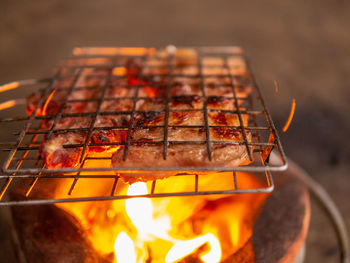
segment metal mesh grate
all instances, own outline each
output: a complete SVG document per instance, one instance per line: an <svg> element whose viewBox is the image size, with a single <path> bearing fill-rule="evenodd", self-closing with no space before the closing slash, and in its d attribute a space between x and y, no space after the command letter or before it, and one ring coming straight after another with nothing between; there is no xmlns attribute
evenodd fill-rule
<svg viewBox="0 0 350 263"><path fill-rule="evenodd" d="M148 189L148 193L143 195L131 196L126 194L127 185L115 175L103 173L84 175L58 175L14 177L0 179L1 199L0 206L13 205L22 205L45 204L67 202L101 201L129 199L135 197L143 197L154 198L184 196L203 195L221 195L234 194L257 193L268 193L272 191L274 187L271 173L267 171L250 174L243 172L232 172L214 173L207 175L190 174L173 176L162 180L155 180L147 183ZM248 181L244 178L250 178L254 177L255 181ZM6 191L9 196L2 198Z"/></svg>
<svg viewBox="0 0 350 263"><path fill-rule="evenodd" d="M3 165L3 174L0 179L4 181L0 193L2 197L14 179L30 179L27 197L39 179L68 178L73 179L67 198L44 199L51 202L115 199L126 198L113 193L119 179L115 172L136 173L151 171L155 173L180 172L182 178L186 174L194 176L194 191L179 191L175 193L155 193L156 180L152 184L152 190L148 196L155 197L177 195L233 193L246 192L269 192L273 187L270 172L285 170L287 166L286 159L273 123L241 49L236 47L224 48L170 48L157 50L153 48L76 48L73 52L73 56L62 63L54 77L48 80L33 105L26 106L30 117L2 119L1 125L24 120L24 128L18 134L16 143L3 143L3 147L10 151ZM113 151L118 148L123 154L123 160L127 160L134 146L147 145L161 149L163 159L167 159L172 148L181 145L191 145L205 149L209 163L213 157L213 148L227 144L235 144L243 147L251 164L240 166L217 166L213 165L193 166L172 166L160 167L156 165L143 166L111 167L110 162ZM236 174L240 171L246 171L263 174L263 188L240 189L236 183L231 189L210 191L198 191L198 178L208 172L230 172L233 182L237 182ZM61 134L73 134L72 141L63 145L63 149L73 149L74 157L78 160L75 167L48 167L40 156L42 142ZM113 180L111 195L81 197L75 198L70 196L78 180L84 178L108 178ZM212 139L212 131L219 128L233 129L242 135L236 142ZM196 140L174 139L170 133L177 129L190 129L199 131L203 135ZM142 129L154 129L159 131L160 137L156 140L134 140L133 131ZM198 115L200 120L196 123L178 125L172 120L173 116L188 113ZM211 123L210 116L229 113L237 119L237 125ZM198 103L194 106L182 108L172 108L173 104L188 97L198 99ZM218 109L208 104L212 100L218 100L217 93L229 102L230 108ZM197 87L196 92L188 91L182 85L185 95L174 95L172 91L179 88L179 82ZM137 116L149 117L162 116L162 122L144 125ZM139 105L146 102L153 103L161 107L156 109L140 109ZM269 156L272 150L276 152L280 162L269 163ZM112 132L117 140L106 140L102 135ZM106 125L106 119L113 124ZM212 80L220 80L213 85ZM114 105L123 105L120 109Z"/></svg>

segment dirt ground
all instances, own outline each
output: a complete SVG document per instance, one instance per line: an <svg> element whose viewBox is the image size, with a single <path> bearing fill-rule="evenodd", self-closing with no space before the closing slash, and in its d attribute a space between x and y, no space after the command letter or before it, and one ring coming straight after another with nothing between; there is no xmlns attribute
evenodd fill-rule
<svg viewBox="0 0 350 263"><path fill-rule="evenodd" d="M349 175L350 167L350 141L348 137L350 130L349 112L350 84L350 2L345 0L331 1L302 0L286 1L271 0L261 1L203 1L187 1L183 0L169 1L128 1L124 0L46 1L2 0L0 4L0 83L5 83L13 80L47 76L60 59L66 57L74 46L163 46L170 44L185 46L239 45L244 47L250 58L257 79L261 86L266 102L278 129L281 130L288 116L292 99L296 99L296 113L290 129L281 135L282 140L287 156L298 163L326 188L337 203L350 229ZM337 244L329 223L313 201L311 225L306 248L306 262L338 262ZM6 235L0 235L0 262L14 262L12 253L6 243ZM273 83L276 79L279 84L279 92L275 93ZM6 231L4 223L0 228L0 233Z"/></svg>

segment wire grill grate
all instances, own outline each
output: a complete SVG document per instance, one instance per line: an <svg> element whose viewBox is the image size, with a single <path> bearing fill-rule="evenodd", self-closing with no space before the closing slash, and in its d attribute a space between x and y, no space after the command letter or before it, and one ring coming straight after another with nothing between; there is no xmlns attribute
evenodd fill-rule
<svg viewBox="0 0 350 263"><path fill-rule="evenodd" d="M8 192L9 184L13 184L13 179L18 180L15 189L11 191L10 198L1 200L0 206L15 205L35 205L68 202L104 201L111 200L120 200L138 197L156 198L182 196L205 195L221 195L234 194L257 193L268 193L272 191L274 187L271 173L267 171L263 172L254 173L254 177L261 183L247 186L243 179L247 174L243 172L224 172L219 174L213 173L209 177L219 177L225 184L220 183L216 185L212 185L215 179L208 180L209 175L189 174L185 175L181 174L161 180L154 180L147 183L149 190L147 194L133 196L127 195L125 191L128 185L123 182L115 175L110 174L68 175L61 175L13 176L0 179L1 198L7 190ZM99 190L92 192L88 190L93 185ZM203 184L209 182L206 186ZM173 187L170 190L169 185Z"/></svg>
<svg viewBox="0 0 350 263"><path fill-rule="evenodd" d="M31 192L38 181L57 178L71 178L73 181L66 197L33 201L34 203L115 199L127 198L121 195L113 195L118 184L117 172L137 173L151 171L155 173L179 172L194 175L194 190L174 193L155 193L156 181L152 182L151 192L146 196L153 197L199 194L224 194L246 192L270 192L273 188L270 171L286 170L287 163L278 135L241 49L236 47L226 48L179 48L173 52L168 49L158 50L151 48L76 48L73 52L73 56L62 63L54 77L50 79L47 85L41 88L41 95L31 113L28 117L2 119L0 124L25 122L21 132L14 134L18 137L15 143L4 143L2 147L9 151L3 166L2 184L0 190L0 198L4 195L14 179L30 180L26 196L30 196ZM230 143L244 146L248 157L252 161L249 165L234 167L221 166L141 167L110 167L111 152L107 151L91 153L88 149L104 149L108 147L122 147L124 160L127 159L132 146L141 144L132 138L132 131L144 128L143 124L135 123L134 119L137 114L151 115L164 114L164 121L155 125L147 125L147 129L160 129L163 133L162 139L155 141L143 141L142 145L153 145L162 147L163 159L167 158L169 147L176 145L201 145L206 148L208 159L212 159L213 147ZM47 168L39 154L43 142L56 134L79 133L84 134L84 140L63 145L64 149L79 149L79 165L73 168ZM232 189L209 191L201 191L198 187L198 181L204 172L228 172L233 174L233 181L237 183L236 173L241 171L262 173L263 188L240 189L235 183ZM111 195L79 197L75 198L71 197L78 179L107 178L112 179ZM177 79L198 85L198 96L201 100L197 107L179 109L170 107L170 102L178 100L178 96L170 94L177 84ZM169 140L169 129L196 129L205 131L205 136L197 140ZM211 139L211 131L218 128L228 128L240 130L243 139L236 142ZM170 122L173 113L194 112L202 113L201 122L189 125L178 125ZM126 139L121 141L95 141L91 138L96 131L120 131L126 134ZM215 124L211 123L208 116L223 113L238 116L239 125L234 126ZM207 101L215 98L215 94L219 89L224 95L225 99L231 101L232 109L216 109L207 105ZM99 118L112 116L128 119L128 123L119 123L115 125L98 125ZM244 62L246 70L244 75L236 74L230 61L237 58ZM159 103L163 107L155 110L140 110L137 105L146 101ZM62 102L52 115L48 106L53 96L62 96ZM61 128L61 121L70 119L84 120L85 124ZM117 81L119 88L129 91L124 95L110 96L109 92ZM131 64L131 72L126 72L126 65L133 60L139 61L139 70L135 73ZM107 106L115 103L124 104L124 109L109 111ZM275 151L280 161L272 164L268 162L271 151ZM180 72L176 66L180 63L185 63L188 68L194 68L189 72ZM223 80L213 87L207 83L214 78ZM89 105L81 111L73 111L80 104ZM82 98L78 96L79 92L94 95ZM85 75L88 70L95 70L95 74ZM153 80L151 91L148 80ZM247 133L251 134L252 140L248 139ZM82 82L82 77L89 80ZM132 80L125 82L126 77ZM245 92L249 86L250 92Z"/></svg>

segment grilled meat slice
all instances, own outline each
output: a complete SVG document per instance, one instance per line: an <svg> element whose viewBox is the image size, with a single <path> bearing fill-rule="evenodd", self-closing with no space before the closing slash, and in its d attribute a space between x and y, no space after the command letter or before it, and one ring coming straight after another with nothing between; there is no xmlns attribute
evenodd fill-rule
<svg viewBox="0 0 350 263"><path fill-rule="evenodd" d="M89 128L91 124L91 118L87 117L76 117L74 118L62 118L56 125L56 129L67 129L69 130L61 133L54 133L46 140L42 144L39 152L41 157L44 161L47 168L68 168L75 167L78 165L82 151L82 147L65 148L63 145L79 144L84 144L87 137L87 132L83 131L74 131L74 129L85 128ZM127 131L121 127L128 125L128 120L126 117L119 115L99 116L95 122L94 127L102 129L97 129L92 132L88 142L92 143L101 144L101 146L88 146L85 152L99 152L116 150L119 146L116 144L109 144L112 143L118 143L125 140Z"/></svg>
<svg viewBox="0 0 350 263"><path fill-rule="evenodd" d="M39 153L48 168L69 168L77 166L82 152L82 147L65 148L61 145L78 144L84 144L87 136L87 131L78 131L73 129L88 128L91 126L92 116L74 117L61 117L55 125L54 130L68 130L59 133L55 132L41 144ZM101 152L106 150L111 151L119 146L111 144L125 140L126 132L121 128L129 125L129 117L126 115L113 115L113 112L131 110L132 102L127 100L106 100L101 105L100 112L104 114L98 116L94 124L94 128L89 139L89 143L102 144L98 146L87 147L86 152ZM70 93L68 100L78 101L66 103L63 109L63 114L77 114L87 112L95 112L97 109L97 102L93 100L100 99L103 76L109 73L104 69L84 69L79 78L76 84L76 89ZM57 115L61 107L63 102L67 99L68 91L66 86L73 84L66 79L64 83L58 82L53 96L42 106L40 111L41 115ZM132 91L126 87L123 80L112 80L105 94L105 98L116 98L129 97ZM51 129L56 117L46 120L41 123L41 129L47 130ZM28 100L31 110L34 106L34 98Z"/></svg>
<svg viewBox="0 0 350 263"><path fill-rule="evenodd" d="M111 78L108 84L104 82L110 71L106 68L85 68L80 74L73 91L69 94L69 88L73 84L75 76L63 77L56 82L53 92L47 96L46 101L39 109L36 115L56 115L62 110L64 114L79 114L100 111L93 125L93 131L88 135L88 130L92 125L93 116L69 117L61 117L52 128L55 118L43 120L41 129L54 130L50 137L46 138L40 148L40 155L48 168L67 168L77 166L81 157L83 144L88 140L95 145L86 147L86 153L93 152L115 151L112 158L112 165L120 167L137 166L179 167L192 166L237 166L247 162L247 150L244 145L238 117L235 112L237 105L241 108L240 96L247 97L251 91L250 86L250 78L243 64L239 61L234 59L228 63L228 68L203 65L201 73L195 59L189 63L177 57L171 76L167 76L170 72L166 57L160 62L150 60L143 62L138 59L129 59L125 65L125 73ZM133 129L131 133L131 143L126 161L123 161L124 149L121 145L125 142L135 95L142 98L136 101L136 111L133 117ZM209 162L203 109L206 104L209 125L218 127L208 129L211 141L212 161ZM166 118L169 125L167 159L163 159L164 128L158 128L164 125ZM38 94L34 94L28 98L27 110L30 115L42 97ZM228 74L229 70L234 76L235 91L238 98L237 104L233 99L231 80ZM132 182L136 179L122 173L125 181ZM243 125L247 125L248 116L243 114ZM142 180L152 180L152 175L145 175ZM164 115L168 102L169 116ZM251 134L247 131L247 140L251 141ZM166 98L169 86L170 98ZM192 140L193 144L183 143ZM107 88L103 94L102 86ZM105 100L100 103L101 95ZM204 74L201 79L199 73Z"/></svg>
<svg viewBox="0 0 350 263"><path fill-rule="evenodd" d="M48 95L45 102L40 107L38 110L37 115L55 115L59 113L63 103L67 100L73 101L75 100L76 102L67 103L63 109L63 113L78 113L95 111L96 104L92 103L87 104L84 100L93 99L97 97L101 94L101 86L104 84L105 78L109 71L105 69L97 69L87 68L81 72L75 84L75 88L68 97L69 89L73 83L76 75L65 76L58 79L54 85L52 93ZM27 96L27 114L30 115L40 100L42 96L40 91Z"/></svg>
<svg viewBox="0 0 350 263"><path fill-rule="evenodd" d="M134 121L134 130L131 137L131 144L129 148L126 160L123 160L124 154L124 147L119 148L112 156L112 166L120 168L135 167L178 167L180 171L182 167L197 167L201 166L224 167L234 167L249 163L248 153L245 145L241 130L239 130L240 124L237 114L232 113L212 112L208 112L208 120L210 125L219 127L210 128L209 131L211 141L212 161L209 160L203 118L203 114L202 110L186 111L184 110L194 108L202 101L194 96L188 96L179 100L171 101L169 106L175 109L185 109L169 113L169 125L177 125L182 127L169 127L168 132L168 138L167 157L165 161L163 153L164 128L151 126L160 126L164 124L164 112L150 111L136 114ZM171 175L170 173L150 173L134 174L122 172L120 175L123 180L129 183L140 181L146 181L164 178ZM227 99L222 97L218 98L210 98L207 104L219 110L224 109L232 110L233 104ZM152 109L152 101L141 106L141 108ZM248 119L246 115L242 115L244 124L247 125ZM249 131L246 131L248 141L251 141L251 135ZM192 126L202 126L202 128L197 128ZM228 128L221 126L229 126Z"/></svg>
<svg viewBox="0 0 350 263"><path fill-rule="evenodd" d="M79 145L84 143L86 138L86 134L81 132L68 132L63 134L53 134L50 139L45 142L41 145L40 152L40 156L44 161L47 168L72 168L78 165L79 161L82 151L82 147L65 148L64 145Z"/></svg>
<svg viewBox="0 0 350 263"><path fill-rule="evenodd" d="M87 133L82 131L77 132L72 129L86 128L90 126L91 119L82 117L76 118L61 118L56 125L56 130L65 129L69 129L73 131L58 133L52 133L50 137L45 139L40 148L39 153L42 160L44 161L47 168L70 168L75 167L78 165L81 153L82 153L82 147L78 146L84 144L86 137ZM52 124L52 120L44 124L49 128L50 128ZM66 145L74 146L68 148L63 146Z"/></svg>
<svg viewBox="0 0 350 263"><path fill-rule="evenodd" d="M244 145L242 144L243 140L241 133L234 129L224 128L215 128L211 133L212 138L218 141L225 141L225 143L216 144L212 142L212 160L210 161L208 157L208 152L205 143L201 144L170 144L167 149L167 157L165 161L163 158L163 146L146 144L144 142L155 141L162 138L163 133L158 130L148 130L145 138L141 136L139 144L134 144L130 146L126 160L123 160L124 148L121 148L112 155L112 166L120 168L137 167L177 167L181 172L181 167L191 167L195 168L201 166L224 167L235 167L249 163L247 151ZM177 173L151 173L133 174L121 172L120 177L126 182L131 183L139 181L146 181L164 178ZM174 135L168 138L174 140L180 136L180 140L192 140L196 141L203 136L204 131L191 129L184 131L180 128L176 133L169 132ZM251 136L249 132L247 135L249 141L251 140ZM183 135L192 136L184 139ZM141 134L134 134L135 138Z"/></svg>

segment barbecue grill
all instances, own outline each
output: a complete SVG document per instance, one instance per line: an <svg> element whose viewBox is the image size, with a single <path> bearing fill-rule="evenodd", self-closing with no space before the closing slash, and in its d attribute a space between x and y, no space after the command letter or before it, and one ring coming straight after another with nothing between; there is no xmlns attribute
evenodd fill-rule
<svg viewBox="0 0 350 263"><path fill-rule="evenodd" d="M18 136L14 143L2 143L2 148L9 153L2 167L0 191L1 205L16 204L30 204L64 202L119 199L131 198L128 196L116 194L118 186L118 172L137 173L147 172L158 173L171 173L180 176L186 176L193 181L193 190L172 193L157 192L157 179L151 183L151 190L147 197L244 193L272 192L273 188L272 171L284 171L287 167L287 162L277 133L258 86L249 67L247 71L250 79L251 92L244 96L236 93L242 79L233 73L229 59L241 59L248 65L248 61L240 47L223 47L181 48L169 47L165 49L143 48L96 48L84 47L73 49L73 55L60 64L53 77L44 79L18 82L3 86L3 90L21 86L33 85L42 91L40 100L29 116L5 118L1 119L1 125L25 123L23 129L14 135ZM212 157L212 146L224 143L233 143L228 141L215 141L210 138L210 129L220 127L238 129L242 134L243 140L236 143L244 146L250 161L249 165L234 167L207 166L191 167L114 167L106 167L105 162L111 158L111 154L92 156L86 153L88 147L123 146L123 158L127 159L130 146L140 144L131 139L131 132L142 127L135 127L133 120L135 115L139 113L146 114L150 111L140 111L135 108L139 101L154 101L161 99L165 101L165 109L156 111L165 115L163 125L147 126L147 128L162 128L164 132L163 141L142 142L143 144L157 145L163 149L163 159L167 158L168 148L174 145L203 145L206 149L210 161ZM173 98L170 93L174 76L196 80L200 83L201 95L204 101L201 109L186 109L180 111L199 111L203 113L203 124L194 126L169 125L169 113L179 111L169 108L169 102ZM126 76L121 69L129 58L140 59L142 72L134 77L140 80L149 76L146 70L161 64L168 69L152 77L161 77L167 80L165 86L166 91L164 97L139 96L139 91L143 84L139 81L134 85L127 84L125 88L131 88L135 91L133 97L106 97L106 92L110 86L110 81ZM81 144L66 144L64 148L82 148L79 166L72 168L47 168L38 153L43 140L55 134L67 132L83 132L87 134L85 142ZM125 126L118 126L117 129L127 130L126 140L122 142L101 142L95 143L90 140L91 134L97 130L111 130L117 127L95 127L94 123L98 116L127 115L131 122ZM228 79L228 84L217 88L225 88L231 91L226 98L232 100L234 110L208 109L206 103L207 96L206 79L211 77ZM30 199L30 193L39 182L44 186L46 182L63 179L61 178L72 178L72 184L68 192L60 198L51 198ZM84 179L107 180L111 181L111 190L109 195L95 196L73 197L72 193L78 181ZM53 115L38 114L40 108L44 108L55 91L55 84L61 80L68 77L74 80L62 89L68 93L57 114ZM205 173L221 173L216 176L232 176L232 185L231 189L211 189L201 190L200 182ZM170 128L193 128L205 130L205 140L187 141L170 141L168 134ZM78 86L77 81L83 70L90 68L108 69L108 74L94 77L101 78L104 84L98 87ZM207 115L213 112L237 114L240 126L214 126L209 123ZM55 126L61 118L78 118L87 116L91 121L89 127L60 129ZM24 200L4 200L4 195L11 187L16 185L16 181L27 181L27 188ZM264 187L244 189L239 187L239 177L245 174L241 172L252 172L263 181ZM110 101L132 103L132 111L101 112L101 104ZM101 97L85 100L70 100L69 95L76 91L97 88L101 90ZM179 74L174 67L174 59L178 56L186 59L188 64L198 68L198 74ZM92 112L72 113L64 112L64 107L72 103L96 103L96 110ZM207 68L224 68L226 73L212 74L205 73ZM279 160L270 165L269 160L271 152L275 152ZM40 123L50 120L54 123L48 128L43 128ZM248 116L248 125L244 125L242 115ZM248 130L252 135L252 140L248 142L247 135ZM153 57L150 63L148 57ZM207 64L208 59L211 63Z"/></svg>
<svg viewBox="0 0 350 263"><path fill-rule="evenodd" d="M48 78L19 81L0 86L0 92L16 88L32 87L41 91L39 102L28 116L11 117L0 119L0 125L12 131L13 142L4 142L0 144L4 161L0 178L0 206L46 204L67 202L113 200L140 197L158 197L252 193L267 193L275 189L271 173L275 171L283 171L287 169L287 161L276 130L242 49L238 47L227 47L177 48L170 46L165 49L145 48L93 48L89 47L75 48L71 57L62 62L52 77ZM141 142L145 145L158 145L162 150L164 161L168 158L168 149L173 145L203 145L207 152L208 160L212 160L212 146L220 144L233 143L229 141L216 141L211 138L210 131L214 128L228 128L240 130L243 140L234 143L244 146L251 164L235 167L220 166L132 167L106 167L106 160L111 160L111 154L105 150L104 155L92 156L87 152L88 147L122 146L124 160L126 160L131 147L140 143L132 140L132 132L136 129L143 128L142 124L136 127L133 120L137 113L146 114L151 112L138 110L136 106L139 101L156 101L160 99L164 101L165 108L157 111L165 116L163 125L147 126L147 128L163 128L163 140L154 142ZM173 125L169 123L169 115L173 112L180 111L169 107L170 101L174 99L170 93L174 77L198 80L203 101L201 109L181 109L181 111L197 111L203 113L203 125ZM83 132L87 135L83 144L65 144L63 148L81 148L79 167L71 168L48 168L40 157L39 151L43 141L53 135L68 132ZM118 190L120 184L118 173L169 173L175 176L158 181L149 182L149 193L135 196L123 194ZM141 73L134 76L138 80L136 84L128 84L124 87L134 90L133 96L123 97L107 97L106 93L110 86L110 81L125 77L124 62L131 58L141 60ZM303 180L324 204L334 223L342 252L342 259L345 263L348 254L346 232L343 222L332 202L328 200L326 193L307 177L302 174ZM228 84L214 88L224 88L232 92L225 98L232 100L233 110L221 110L209 108L206 102L210 97L207 93L206 78L227 78ZM57 91L55 84L66 78L73 78L72 82L59 91L68 92L56 115L39 114L40 110L45 109L53 95ZM162 97L144 96L139 93L144 84L140 80L150 77L166 78L165 87L154 88L165 88L166 92ZM230 63L231 58L240 59L248 66L249 84L252 90L243 96L236 91L243 79L232 71ZM168 138L170 128L195 128L205 131L205 139L193 141L187 140L173 141ZM108 69L108 75L94 76L101 79L104 84L94 87L78 86L78 80L84 70L91 68ZM79 186L78 181L85 181L92 183L103 182L110 185L110 192L98 195L76 195L74 190ZM127 132L126 140L122 142L92 142L90 139L94 131L116 130L116 128ZM239 126L213 125L208 121L208 115L214 112L236 114L239 120ZM94 126L99 116L127 115L130 119L129 125L114 127ZM89 117L91 121L88 127L61 129L57 125L61 118L82 118ZM25 112L25 99L16 98L0 104L0 110L11 111L10 117L19 112ZM199 68L196 74L182 74L176 71L174 64L176 56L182 56L190 65ZM94 103L97 109L91 112L75 113L64 112L64 107L72 103ZM68 99L72 92L98 88L102 94L99 98L83 99ZM206 176L215 176L220 179L224 177L230 177L233 184L223 187L214 185L201 189ZM176 180L185 177L191 184L190 190L162 191L162 184L176 184ZM129 101L132 106L131 111L103 111L101 106L106 102L119 103ZM260 187L249 187L240 185L240 178L245 176L248 171L261 181ZM70 188L59 194L52 195L48 194L56 185L64 180L71 180ZM160 64L166 67L166 71L151 75L144 72ZM224 74L207 74L206 68L217 68L224 69ZM53 124L48 128L44 128L41 124L49 119ZM243 116L248 116L248 124L244 123ZM251 133L252 139L248 140L247 132ZM152 63L147 59L152 56ZM208 58L212 63L207 64Z"/></svg>

